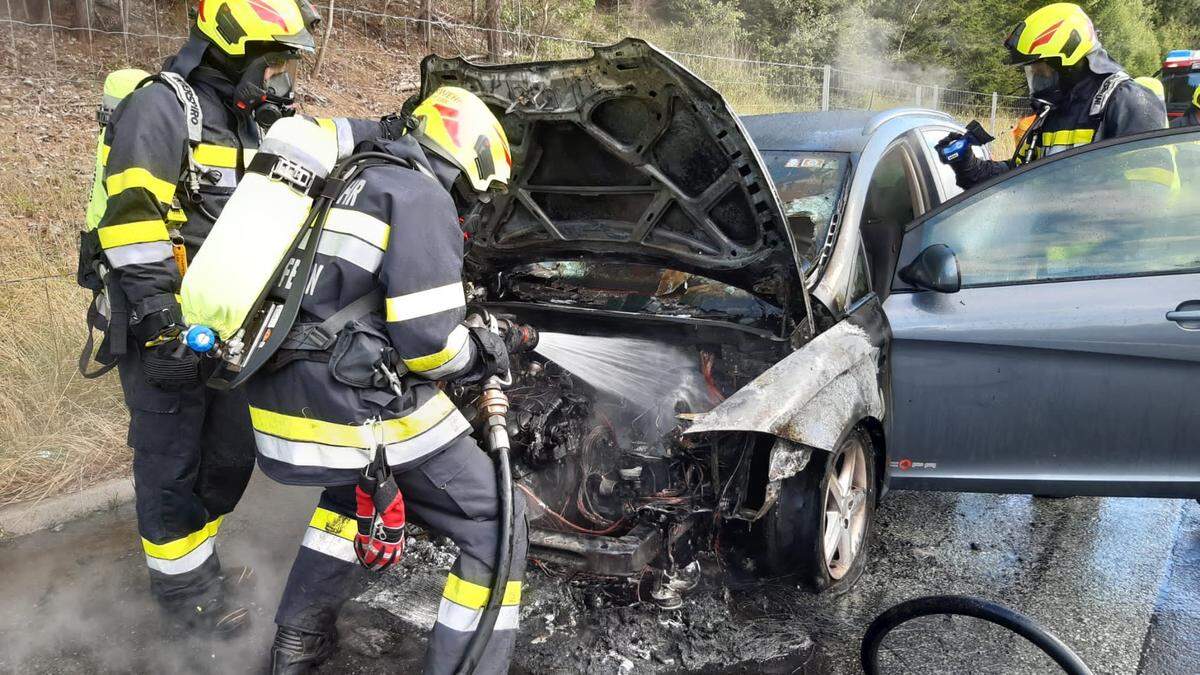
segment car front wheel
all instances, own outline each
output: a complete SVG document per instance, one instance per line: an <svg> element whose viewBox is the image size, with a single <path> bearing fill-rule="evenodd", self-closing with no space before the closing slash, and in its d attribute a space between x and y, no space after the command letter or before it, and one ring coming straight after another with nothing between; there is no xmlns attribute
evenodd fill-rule
<svg viewBox="0 0 1200 675"><path fill-rule="evenodd" d="M818 453L801 473L784 480L777 502L760 523L762 561L769 573L792 578L814 592L840 592L848 589L861 574L865 564L865 556L873 523L876 501L875 466L876 458L869 436L857 429L851 432L832 453Z"/></svg>

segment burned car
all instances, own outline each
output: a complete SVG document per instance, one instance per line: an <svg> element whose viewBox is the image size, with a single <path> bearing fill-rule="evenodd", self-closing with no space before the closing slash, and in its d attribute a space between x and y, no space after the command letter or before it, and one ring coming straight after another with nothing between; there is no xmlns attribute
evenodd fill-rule
<svg viewBox="0 0 1200 675"><path fill-rule="evenodd" d="M766 162L722 97L673 60L642 41L629 39L581 60L494 66L429 56L422 64L422 95L447 84L473 90L498 114L511 142L515 172L509 190L466 221L468 303L540 330L539 350L513 359L510 422L519 486L532 504L531 556L607 575L638 577L651 568L661 570L667 586L683 575L699 549L746 547L760 570L791 575L816 590L851 582L857 574L886 464L882 455L884 325L878 312L841 320L812 295L838 228L841 193L850 175L847 155L810 152L784 168L805 177L791 182L789 210L785 211ZM453 391L462 409L469 410L478 390Z"/></svg>
<svg viewBox="0 0 1200 675"><path fill-rule="evenodd" d="M1198 302L1194 295L1200 237L1193 232L1196 192L1181 184L1195 175L1197 132L1180 129L1104 141L1035 162L963 194L933 148L947 132L963 130L949 115L931 110L792 113L737 118L717 92L652 46L631 38L580 60L493 66L430 57L423 62L422 94L447 84L475 91L497 113L511 140L515 172L509 191L466 220L469 303L541 330L538 350L513 359L510 422L520 487L532 504L531 556L635 580L657 569L654 597L669 605L685 585L697 551L715 550L818 591L845 589L861 573L877 500L886 488L1067 495L1198 497L1198 455L1191 451ZM454 391L465 411L480 392Z"/></svg>

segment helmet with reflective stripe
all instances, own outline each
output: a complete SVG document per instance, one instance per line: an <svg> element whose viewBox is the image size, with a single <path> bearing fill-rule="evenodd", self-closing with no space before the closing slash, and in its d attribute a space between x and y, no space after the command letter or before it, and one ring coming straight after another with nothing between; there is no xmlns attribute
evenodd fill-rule
<svg viewBox="0 0 1200 675"><path fill-rule="evenodd" d="M419 126L413 133L424 147L458 167L468 178L474 190L481 192L487 191L494 181L506 187L511 177L512 162L510 148L505 132L496 117L483 101L470 91L456 87L440 87L418 105L412 113Z"/></svg>
<svg viewBox="0 0 1200 675"><path fill-rule="evenodd" d="M320 20L310 0L200 0L197 10L196 27L204 38L227 56L238 57L247 55L248 46L268 47L272 45L307 52L315 51L315 41L310 31Z"/></svg>
<svg viewBox="0 0 1200 675"><path fill-rule="evenodd" d="M1080 6L1070 3L1055 3L1035 11L1014 28L1004 43L1010 54L1010 64L1025 65L1042 60L1050 61L1053 65L1072 66L1078 63L1088 54L1099 47L1099 39L1091 20Z"/></svg>
<svg viewBox="0 0 1200 675"><path fill-rule="evenodd" d="M1193 92L1192 101L1194 108L1200 108L1200 87L1196 87Z"/></svg>

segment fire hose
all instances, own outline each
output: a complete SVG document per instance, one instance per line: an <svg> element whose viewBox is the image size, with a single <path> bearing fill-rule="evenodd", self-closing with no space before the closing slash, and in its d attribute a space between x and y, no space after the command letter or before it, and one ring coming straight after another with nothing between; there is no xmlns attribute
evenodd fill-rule
<svg viewBox="0 0 1200 675"><path fill-rule="evenodd" d="M896 627L918 617L933 615L959 615L977 618L999 625L1025 638L1053 660L1068 675L1092 675L1092 671L1066 644L1026 616L998 604L978 598L963 596L943 595L916 598L895 605L878 616L869 626L863 638L860 654L863 670L866 675L879 675L879 649L884 638Z"/></svg>
<svg viewBox="0 0 1200 675"><path fill-rule="evenodd" d="M457 675L470 675L475 672L494 630L507 588L514 545L513 538L514 525L513 494L514 489L510 460L510 441L507 428L508 399L502 388L509 383L494 374L485 381L479 405L480 411L485 421L485 432L488 449L494 454L498 467L498 491L500 503L500 535L490 594L478 624L469 641L462 661L456 671ZM529 328L506 323L507 330L523 329L522 333L531 335L529 349L536 343L536 333ZM500 333L496 320L487 315L483 320L493 332Z"/></svg>

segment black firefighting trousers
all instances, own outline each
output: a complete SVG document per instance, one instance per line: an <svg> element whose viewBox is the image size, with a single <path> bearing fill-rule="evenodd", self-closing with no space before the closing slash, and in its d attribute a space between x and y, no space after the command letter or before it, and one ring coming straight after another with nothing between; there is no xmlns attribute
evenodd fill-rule
<svg viewBox="0 0 1200 675"><path fill-rule="evenodd" d="M133 468L138 524L150 577L152 594L168 609L178 609L207 600L220 594L220 565L215 549L215 539L223 517L234 509L245 489L253 470L255 445L245 395L240 391L220 392L198 383L168 392L146 381L140 365L140 349L131 341L126 354L117 365L131 419L127 442L134 450Z"/></svg>
<svg viewBox="0 0 1200 675"><path fill-rule="evenodd" d="M396 480L404 498L408 521L453 540L461 551L448 576L426 654L425 673L453 673L460 662L489 597L500 529L498 492L494 464L470 436L463 436L414 468L397 468ZM356 560L352 542L357 531L354 485L325 488L289 576L276 617L276 624L310 632L322 632L331 628L343 603L358 591L366 573ZM506 673L515 641L528 538L524 499L514 494L514 546L509 581L495 628L477 673Z"/></svg>

